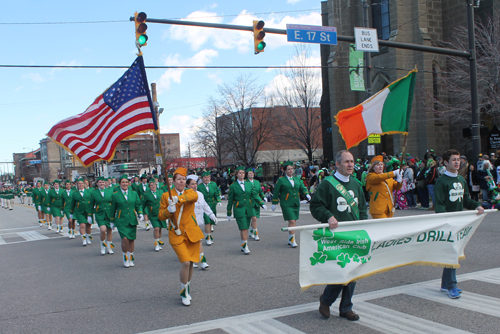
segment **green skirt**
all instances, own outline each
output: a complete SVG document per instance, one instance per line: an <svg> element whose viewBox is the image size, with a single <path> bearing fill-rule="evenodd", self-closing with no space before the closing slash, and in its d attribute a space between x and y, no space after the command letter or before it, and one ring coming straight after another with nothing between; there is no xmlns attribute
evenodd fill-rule
<svg viewBox="0 0 500 334"><path fill-rule="evenodd" d="M239 230L248 230L250 225L251 220L251 216L245 216L247 217L237 218L236 219L236 220Z"/></svg>
<svg viewBox="0 0 500 334"><path fill-rule="evenodd" d="M95 220L100 228L100 226L106 226L107 228L111 228L110 221L109 219L98 219L96 218Z"/></svg>
<svg viewBox="0 0 500 334"><path fill-rule="evenodd" d="M73 216L74 221L79 224L88 224L87 215L85 215L81 213L74 213Z"/></svg>
<svg viewBox="0 0 500 334"><path fill-rule="evenodd" d="M167 226L166 221L162 220L164 221L159 220L157 216L150 216L149 218L153 226L153 227L157 228L167 228Z"/></svg>
<svg viewBox="0 0 500 334"><path fill-rule="evenodd" d="M50 213L55 217L63 217L63 215L62 208L54 206L50 206Z"/></svg>
<svg viewBox="0 0 500 334"><path fill-rule="evenodd" d="M260 217L260 209L262 208L258 207L255 207L250 210L252 210L251 217L261 218Z"/></svg>
<svg viewBox="0 0 500 334"><path fill-rule="evenodd" d="M126 238L129 240L134 240L136 239L137 225L133 225L127 224L128 225L118 226L117 227L118 231L121 238Z"/></svg>
<svg viewBox="0 0 500 334"><path fill-rule="evenodd" d="M51 212L49 211L47 206L41 205L41 209L43 210L40 210L46 214L51 214Z"/></svg>
<svg viewBox="0 0 500 334"><path fill-rule="evenodd" d="M285 221L294 220L298 220L299 218L299 212L300 206L298 207L285 207L281 206L281 208L283 215Z"/></svg>
<svg viewBox="0 0 500 334"><path fill-rule="evenodd" d="M70 216L71 215L69 211L64 211L63 213L64 215L68 220L71 219Z"/></svg>

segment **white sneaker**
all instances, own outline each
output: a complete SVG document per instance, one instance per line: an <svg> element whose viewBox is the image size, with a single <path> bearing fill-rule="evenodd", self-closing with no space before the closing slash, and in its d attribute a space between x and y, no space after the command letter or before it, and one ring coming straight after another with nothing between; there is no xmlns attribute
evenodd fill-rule
<svg viewBox="0 0 500 334"><path fill-rule="evenodd" d="M84 247L85 246L87 245L87 239L84 235L83 240L82 242Z"/></svg>
<svg viewBox="0 0 500 334"><path fill-rule="evenodd" d="M92 242L91 239L92 241L92 236L91 235L87 235L87 243L89 246Z"/></svg>
<svg viewBox="0 0 500 334"><path fill-rule="evenodd" d="M103 242L101 242L101 254L104 255L106 254L106 244Z"/></svg>
<svg viewBox="0 0 500 334"><path fill-rule="evenodd" d="M161 247L160 249L160 246L158 242L155 242L155 250L156 252L160 251Z"/></svg>
<svg viewBox="0 0 500 334"><path fill-rule="evenodd" d="M108 254L114 254L114 251L111 249L115 246L111 243L108 245L107 246L107 250Z"/></svg>
<svg viewBox="0 0 500 334"><path fill-rule="evenodd" d="M128 259L126 254L124 254L123 257L123 263L126 268L129 268L130 267L130 263Z"/></svg>
<svg viewBox="0 0 500 334"><path fill-rule="evenodd" d="M42 227L43 227L43 223L40 223L39 226Z"/></svg>
<svg viewBox="0 0 500 334"><path fill-rule="evenodd" d="M149 231L150 229L150 224L146 223L146 231Z"/></svg>
<svg viewBox="0 0 500 334"><path fill-rule="evenodd" d="M183 297L181 295L181 298L183 305L188 306L190 306L190 302L189 298Z"/></svg>
<svg viewBox="0 0 500 334"><path fill-rule="evenodd" d="M52 223L48 223L48 230L52 230Z"/></svg>
<svg viewBox="0 0 500 334"><path fill-rule="evenodd" d="M135 266L134 261L134 257L131 253L129 261L130 267L134 267Z"/></svg>
<svg viewBox="0 0 500 334"><path fill-rule="evenodd" d="M211 226L211 232L215 231L214 230L214 228L212 224Z"/></svg>
<svg viewBox="0 0 500 334"><path fill-rule="evenodd" d="M245 256L246 255L250 254L250 251L248 247L248 243L246 241L245 243L241 245L241 251L244 252Z"/></svg>
<svg viewBox="0 0 500 334"><path fill-rule="evenodd" d="M211 246L213 243L213 237L211 235L207 235L205 239L206 239L206 242L207 246Z"/></svg>
<svg viewBox="0 0 500 334"><path fill-rule="evenodd" d="M292 246L292 248L296 248L298 246L296 242L295 241L295 237L294 235L290 237L288 241L288 245Z"/></svg>
<svg viewBox="0 0 500 334"><path fill-rule="evenodd" d="M253 231L249 231L248 234L249 237L253 239L255 238Z"/></svg>
<svg viewBox="0 0 500 334"><path fill-rule="evenodd" d="M193 263L193 268L198 268L198 264L197 263Z"/></svg>
<svg viewBox="0 0 500 334"><path fill-rule="evenodd" d="M201 269L205 270L206 269L209 267L208 263L205 262L200 264L201 265Z"/></svg>
<svg viewBox="0 0 500 334"><path fill-rule="evenodd" d="M259 241L260 239L257 233L254 238L255 241Z"/></svg>

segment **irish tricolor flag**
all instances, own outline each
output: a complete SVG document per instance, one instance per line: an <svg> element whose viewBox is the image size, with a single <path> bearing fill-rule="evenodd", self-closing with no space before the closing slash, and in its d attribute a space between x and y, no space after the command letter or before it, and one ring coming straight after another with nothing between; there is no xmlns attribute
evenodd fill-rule
<svg viewBox="0 0 500 334"><path fill-rule="evenodd" d="M360 104L354 107L342 110L335 116L336 123L348 149L353 146L355 146L372 134L385 134L402 133L407 134L409 129L409 125L414 89L415 76L417 71L416 69L411 71L404 77L392 83L388 86Z"/></svg>

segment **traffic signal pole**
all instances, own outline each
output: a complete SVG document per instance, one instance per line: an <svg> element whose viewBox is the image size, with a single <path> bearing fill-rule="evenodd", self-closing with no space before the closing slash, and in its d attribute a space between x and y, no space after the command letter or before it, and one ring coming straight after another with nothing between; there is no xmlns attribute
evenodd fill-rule
<svg viewBox="0 0 500 334"><path fill-rule="evenodd" d="M384 40L378 40L379 45L388 47L440 54L465 58L469 60L470 70L471 98L472 133L473 153L476 160L481 150L478 102L477 71L475 44L474 11L473 0L465 0L466 4L467 12L468 36L469 50L460 50L438 47L408 43L403 43ZM192 26L245 31L254 31L254 26L246 26L188 21L164 19L155 19L147 18L147 23L155 23ZM286 35L287 33L286 29L265 28L262 30L266 33ZM337 40L343 42L355 43L355 37L338 35ZM130 21L134 21L136 17L130 17Z"/></svg>

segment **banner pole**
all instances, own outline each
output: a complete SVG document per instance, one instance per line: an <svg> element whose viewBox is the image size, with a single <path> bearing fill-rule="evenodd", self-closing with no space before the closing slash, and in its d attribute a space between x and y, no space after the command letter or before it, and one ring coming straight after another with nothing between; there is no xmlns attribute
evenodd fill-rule
<svg viewBox="0 0 500 334"><path fill-rule="evenodd" d="M477 210L468 210L466 211L450 212L434 214L422 215L409 216L403 217L407 220L417 220L430 215L434 217L445 216L469 215L473 214L477 214ZM374 219L364 220L356 220L343 222L339 222L339 227L344 226L365 224L376 223L382 223L382 222L394 220L393 218ZM315 224L299 226L291 227L285 227L281 228L281 232L292 231L322 228L326 228L330 225L327 223L323 223L319 224ZM487 209L483 211L486 214L496 212L499 210L495 209ZM399 218L404 218L402 217L396 217Z"/></svg>

